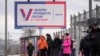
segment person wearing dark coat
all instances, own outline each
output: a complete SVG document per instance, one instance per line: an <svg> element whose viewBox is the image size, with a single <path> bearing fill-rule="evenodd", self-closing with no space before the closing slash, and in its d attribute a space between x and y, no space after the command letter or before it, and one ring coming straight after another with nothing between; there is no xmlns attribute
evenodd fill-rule
<svg viewBox="0 0 100 56"><path fill-rule="evenodd" d="M100 56L100 28L99 28L97 23L96 23L92 25L92 30L91 28L90 34L92 34L91 38L92 36L91 40L92 44L91 48L92 46L91 51L92 51L91 56L95 56L93 55L98 56L96 55ZM95 50L96 50L96 51L95 52Z"/></svg>
<svg viewBox="0 0 100 56"><path fill-rule="evenodd" d="M91 42L90 38L91 39L90 35L85 36L83 39L81 39L79 51L83 53L84 56L90 56L90 52Z"/></svg>
<svg viewBox="0 0 100 56"><path fill-rule="evenodd" d="M61 48L61 44L62 44L61 40L58 35L56 35L54 40L53 43L53 56L58 56L59 52Z"/></svg>
<svg viewBox="0 0 100 56"><path fill-rule="evenodd" d="M94 45L92 46L98 46L96 48L98 49L98 53L97 51L98 55L99 56L100 56L100 32L96 33L95 34L95 39L92 41L94 41ZM95 43L96 43L96 44L95 45Z"/></svg>
<svg viewBox="0 0 100 56"><path fill-rule="evenodd" d="M93 34L92 33L91 40L91 44L92 42L91 47L91 56L98 56L99 53L97 52L99 52L97 40L95 35Z"/></svg>
<svg viewBox="0 0 100 56"><path fill-rule="evenodd" d="M58 56L63 56L63 46L62 46L64 39L64 35L62 35L61 38L61 46Z"/></svg>
<svg viewBox="0 0 100 56"><path fill-rule="evenodd" d="M50 34L46 34L48 47L47 54L47 56L52 56L53 55L52 51L53 45L53 41Z"/></svg>
<svg viewBox="0 0 100 56"><path fill-rule="evenodd" d="M27 45L28 56L32 56L34 48L33 44L32 46L32 41L30 39L28 46Z"/></svg>

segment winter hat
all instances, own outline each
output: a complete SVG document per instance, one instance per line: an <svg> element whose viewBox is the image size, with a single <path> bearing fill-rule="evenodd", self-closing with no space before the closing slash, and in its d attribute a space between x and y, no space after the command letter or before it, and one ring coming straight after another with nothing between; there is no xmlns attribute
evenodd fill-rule
<svg viewBox="0 0 100 56"><path fill-rule="evenodd" d="M29 40L29 44L32 44L32 42L33 41Z"/></svg>

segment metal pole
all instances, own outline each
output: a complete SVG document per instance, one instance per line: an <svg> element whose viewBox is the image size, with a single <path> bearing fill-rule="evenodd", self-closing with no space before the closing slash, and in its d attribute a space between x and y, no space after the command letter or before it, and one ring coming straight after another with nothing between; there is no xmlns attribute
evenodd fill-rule
<svg viewBox="0 0 100 56"><path fill-rule="evenodd" d="M10 45L10 41L9 36L10 38L9 33L8 31L8 39L7 37L8 43L8 48Z"/></svg>
<svg viewBox="0 0 100 56"><path fill-rule="evenodd" d="M55 2L55 0L52 1Z"/></svg>
<svg viewBox="0 0 100 56"><path fill-rule="evenodd" d="M39 29L39 34L42 35L42 29Z"/></svg>
<svg viewBox="0 0 100 56"><path fill-rule="evenodd" d="M5 0L5 56L7 56L7 0Z"/></svg>
<svg viewBox="0 0 100 56"><path fill-rule="evenodd" d="M29 31L29 36L32 36L32 32L30 28Z"/></svg>
<svg viewBox="0 0 100 56"><path fill-rule="evenodd" d="M30 2L30 0L27 1Z"/></svg>
<svg viewBox="0 0 100 56"><path fill-rule="evenodd" d="M93 18L92 17L92 0L89 0L89 19Z"/></svg>

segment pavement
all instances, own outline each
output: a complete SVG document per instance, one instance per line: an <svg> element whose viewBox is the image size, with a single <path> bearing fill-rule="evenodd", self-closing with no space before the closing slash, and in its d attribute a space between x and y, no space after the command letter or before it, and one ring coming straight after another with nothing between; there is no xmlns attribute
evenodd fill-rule
<svg viewBox="0 0 100 56"><path fill-rule="evenodd" d="M10 56L21 56L18 54L14 55L7 55Z"/></svg>

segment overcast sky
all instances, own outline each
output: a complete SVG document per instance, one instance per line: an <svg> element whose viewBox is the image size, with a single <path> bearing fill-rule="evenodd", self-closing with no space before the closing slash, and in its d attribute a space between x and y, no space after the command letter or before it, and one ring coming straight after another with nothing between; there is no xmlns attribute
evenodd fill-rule
<svg viewBox="0 0 100 56"><path fill-rule="evenodd" d="M83 13L83 9L84 10L88 11L88 2L89 4L88 0L55 0L58 1L66 1L67 5L66 10L67 8L67 16L66 14L67 18L67 28L69 28L70 20L70 15L75 15L73 14L77 15L79 11L80 12ZM7 0L8 2L8 10L7 8L8 12L8 30L10 33L14 33L10 35L12 36L9 36L13 39L18 40L21 35L21 34L18 33L23 33L23 31L22 30L18 30L16 29L15 31L14 26L14 2L17 1L28 1L26 0ZM4 31L5 29L5 0L1 0L0 3L0 38L3 38L4 40L4 34L2 34L6 31ZM43 33L50 33L54 32L58 30L59 30L61 29L54 30L56 29L46 29L41 31L43 31ZM95 2L93 0L93 8L95 8L96 4L100 5L99 3L100 3L100 2ZM30 0L33 1L53 1L51 0Z"/></svg>

